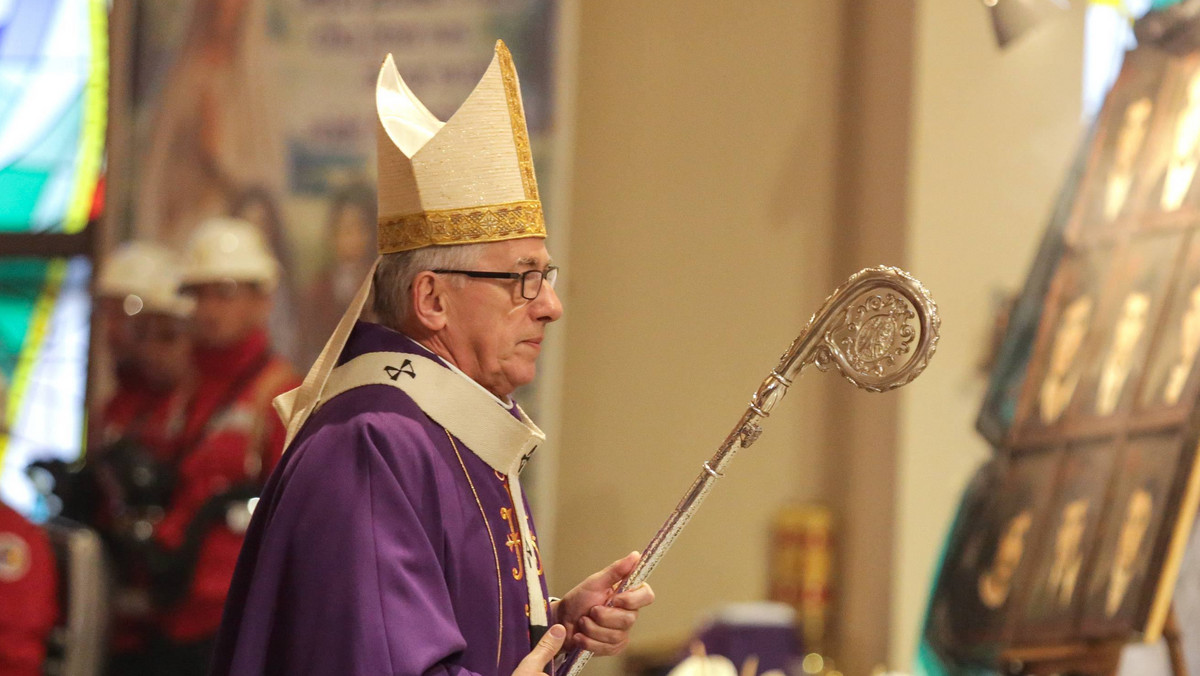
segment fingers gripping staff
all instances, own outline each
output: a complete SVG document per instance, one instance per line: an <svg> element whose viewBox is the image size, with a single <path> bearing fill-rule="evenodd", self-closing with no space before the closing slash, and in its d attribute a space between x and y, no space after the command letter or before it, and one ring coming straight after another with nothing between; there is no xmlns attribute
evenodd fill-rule
<svg viewBox="0 0 1200 676"><path fill-rule="evenodd" d="M632 552L585 579L561 598L555 609L555 620L566 627L568 635L567 650L583 649L598 655L615 655L622 651L628 643L629 632L636 622L640 609L654 602L654 592L647 583L617 595L616 588L633 570L640 559L640 553Z"/></svg>
<svg viewBox="0 0 1200 676"><path fill-rule="evenodd" d="M662 559L738 450L751 446L762 433L760 422L768 416L793 382L810 363L823 371L834 368L855 386L873 392L883 392L905 385L917 377L924 369L937 347L940 322L936 305L923 284L901 269L875 266L856 273L830 295L754 393L746 411L713 456L703 464L701 473L646 548L637 566L618 588L618 593L641 585ZM583 650L572 653L559 671L570 676L580 673L593 653Z"/></svg>

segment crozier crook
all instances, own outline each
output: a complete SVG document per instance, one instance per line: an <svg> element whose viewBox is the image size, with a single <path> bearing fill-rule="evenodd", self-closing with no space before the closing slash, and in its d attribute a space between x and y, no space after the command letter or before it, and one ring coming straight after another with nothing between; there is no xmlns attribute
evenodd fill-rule
<svg viewBox="0 0 1200 676"><path fill-rule="evenodd" d="M936 349L940 322L936 305L923 285L905 271L891 267L874 267L857 272L828 297L754 393L745 412L713 456L703 464L701 472L661 528L644 549L638 565L618 588L618 593L642 584L650 575L701 504L736 452L753 444L763 432L760 425L807 366L813 363L821 371L835 369L857 387L879 393L903 386L917 377L925 368ZM575 650L556 672L573 676L581 672L593 653Z"/></svg>

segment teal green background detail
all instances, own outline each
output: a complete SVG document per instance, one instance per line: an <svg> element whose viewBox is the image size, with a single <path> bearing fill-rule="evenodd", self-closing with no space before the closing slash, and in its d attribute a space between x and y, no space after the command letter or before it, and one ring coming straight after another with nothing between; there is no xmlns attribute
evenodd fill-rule
<svg viewBox="0 0 1200 676"><path fill-rule="evenodd" d="M25 343L35 306L45 285L48 268L51 263L50 259L0 259L0 369L6 380L11 381L21 353L26 347Z"/></svg>
<svg viewBox="0 0 1200 676"><path fill-rule="evenodd" d="M50 175L44 171L30 171L12 167L0 169L0 193L6 197L0 203L0 232L27 232L32 215L38 204L40 195Z"/></svg>

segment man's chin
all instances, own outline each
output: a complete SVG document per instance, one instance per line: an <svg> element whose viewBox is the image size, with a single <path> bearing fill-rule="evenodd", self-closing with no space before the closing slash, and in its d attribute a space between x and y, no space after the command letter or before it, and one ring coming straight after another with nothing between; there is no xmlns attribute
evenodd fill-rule
<svg viewBox="0 0 1200 676"><path fill-rule="evenodd" d="M536 366L530 364L529 366L520 370L521 371L509 374L509 381L512 385L512 389L515 390L530 384L535 380L536 374Z"/></svg>

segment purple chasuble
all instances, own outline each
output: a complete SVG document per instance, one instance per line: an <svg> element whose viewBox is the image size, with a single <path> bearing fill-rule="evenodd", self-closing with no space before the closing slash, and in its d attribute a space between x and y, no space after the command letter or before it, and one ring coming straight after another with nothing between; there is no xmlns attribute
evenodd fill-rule
<svg viewBox="0 0 1200 676"><path fill-rule="evenodd" d="M214 660L213 676L326 675L510 674L531 649L528 607L527 569L512 495L507 479L429 418L404 391L385 385L366 385L331 398L310 417L270 477L248 529L226 604ZM377 325L358 322L340 361L371 352L411 353L436 359L429 351L403 335Z"/></svg>

